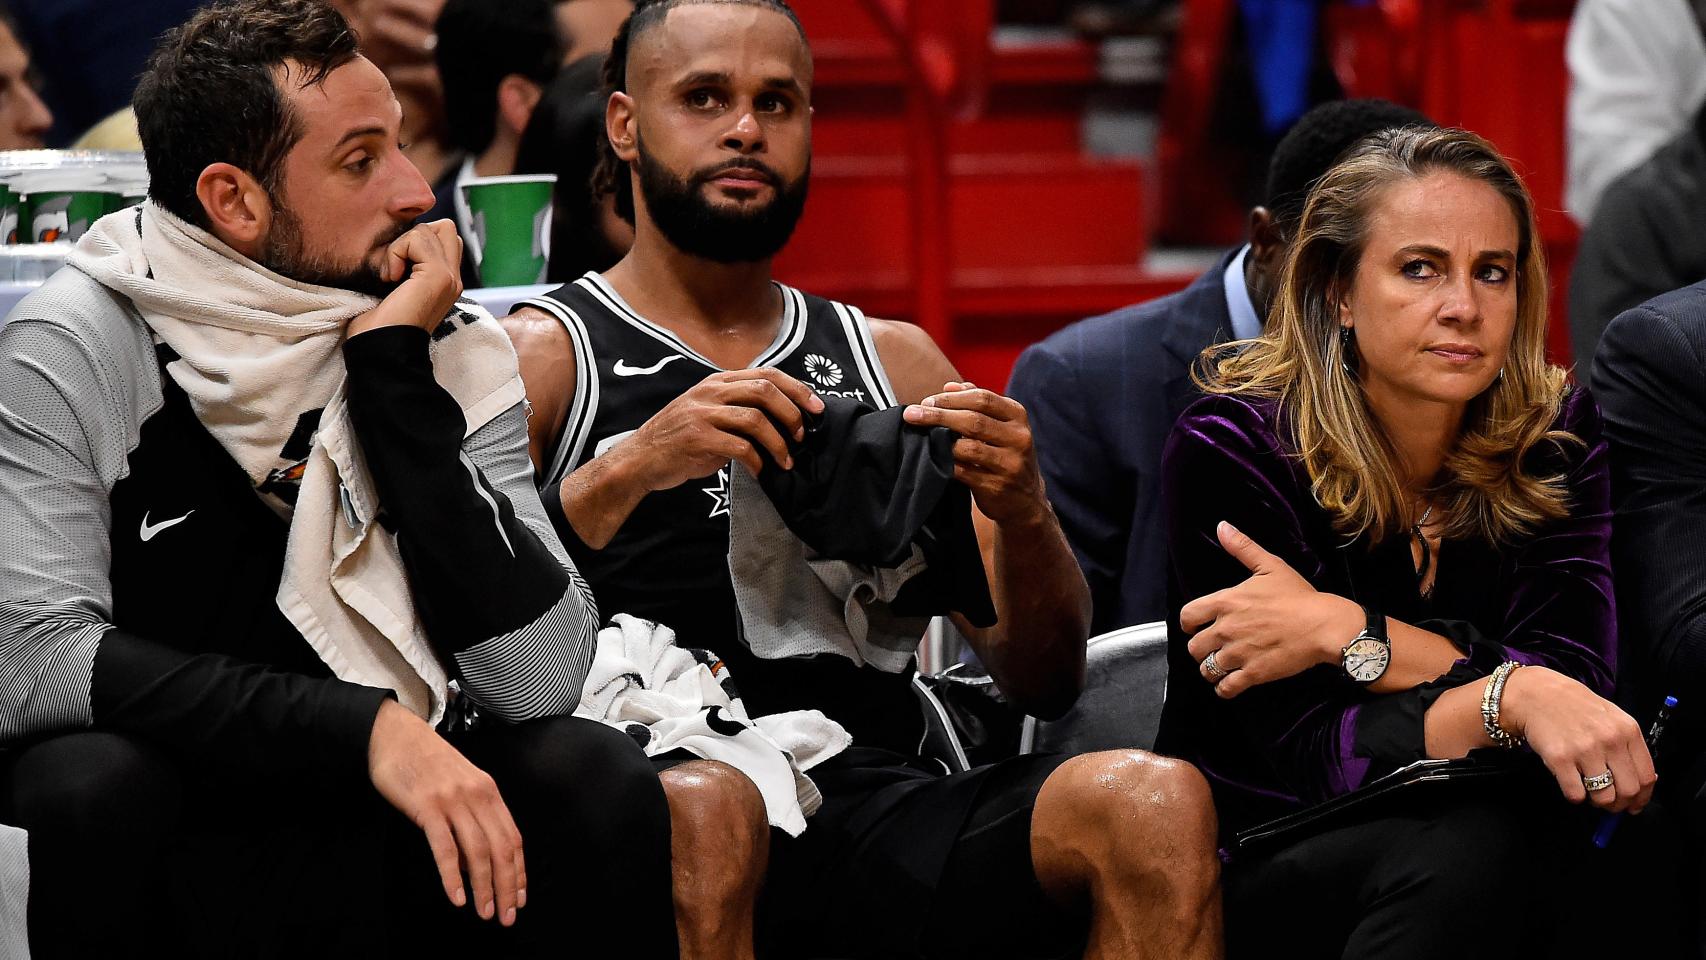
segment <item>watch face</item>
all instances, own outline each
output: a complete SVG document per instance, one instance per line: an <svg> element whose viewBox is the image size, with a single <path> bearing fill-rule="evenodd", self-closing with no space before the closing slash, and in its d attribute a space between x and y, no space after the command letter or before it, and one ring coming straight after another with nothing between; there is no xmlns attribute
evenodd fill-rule
<svg viewBox="0 0 1706 960"><path fill-rule="evenodd" d="M1344 670L1355 681L1366 683L1379 679L1384 673L1388 665L1390 654L1389 645L1369 637L1359 637L1346 648L1342 659Z"/></svg>

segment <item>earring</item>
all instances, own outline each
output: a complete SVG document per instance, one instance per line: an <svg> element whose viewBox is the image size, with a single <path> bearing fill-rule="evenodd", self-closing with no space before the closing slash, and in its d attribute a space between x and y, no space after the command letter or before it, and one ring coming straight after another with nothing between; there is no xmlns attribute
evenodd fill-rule
<svg viewBox="0 0 1706 960"><path fill-rule="evenodd" d="M1340 326L1340 347L1341 351L1340 362L1341 369L1346 376L1354 380L1356 376L1356 372L1351 360L1353 355L1352 328L1348 326Z"/></svg>

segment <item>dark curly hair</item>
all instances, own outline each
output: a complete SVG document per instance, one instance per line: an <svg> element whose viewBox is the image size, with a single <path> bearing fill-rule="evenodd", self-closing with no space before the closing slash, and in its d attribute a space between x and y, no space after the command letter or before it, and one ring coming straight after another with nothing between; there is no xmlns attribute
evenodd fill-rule
<svg viewBox="0 0 1706 960"><path fill-rule="evenodd" d="M222 0L201 9L183 25L165 33L142 73L133 103L150 179L149 196L172 214L206 228L208 222L195 191L200 172L217 161L233 164L256 178L275 198L284 159L305 132L279 84L286 81L301 89L320 84L333 71L359 57L358 39L343 17L324 0ZM288 76L278 68L291 65Z"/></svg>
<svg viewBox="0 0 1706 960"><path fill-rule="evenodd" d="M496 97L503 79L514 73L545 87L558 72L566 49L552 14L556 0L448 0L436 23L435 59L444 91L446 125L450 140L460 149L480 155L490 146L496 131Z"/></svg>
<svg viewBox="0 0 1706 960"><path fill-rule="evenodd" d="M734 4L763 8L785 15L798 30L803 42L807 42L803 25L786 0L640 0L615 37L604 67L602 96L606 102L612 93L627 91L627 70L629 53L635 40L662 21L670 10L683 6L707 4ZM631 179L626 164L618 158L607 138L601 136L599 161L593 177L593 185L599 197L614 193L616 213L632 225L636 219Z"/></svg>

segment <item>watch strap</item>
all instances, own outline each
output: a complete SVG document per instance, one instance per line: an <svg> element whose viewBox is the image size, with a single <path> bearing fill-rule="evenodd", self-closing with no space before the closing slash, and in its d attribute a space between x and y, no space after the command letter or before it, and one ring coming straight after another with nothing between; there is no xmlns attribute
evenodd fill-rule
<svg viewBox="0 0 1706 960"><path fill-rule="evenodd" d="M1385 616L1369 604L1361 604L1366 618L1366 625L1363 635L1376 639L1390 646L1390 643Z"/></svg>

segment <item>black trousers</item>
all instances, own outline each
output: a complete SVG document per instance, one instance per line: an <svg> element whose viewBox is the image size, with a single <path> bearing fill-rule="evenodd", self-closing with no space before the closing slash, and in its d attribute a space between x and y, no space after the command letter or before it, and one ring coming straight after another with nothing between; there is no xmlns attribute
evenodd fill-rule
<svg viewBox="0 0 1706 960"><path fill-rule="evenodd" d="M39 958L117 956L160 950L187 957L402 956L454 955L454 947L491 957L564 956L614 935L628 957L676 957L671 881L668 805L652 765L629 737L593 721L560 717L513 726L491 724L451 738L455 746L494 778L524 838L529 900L511 929L449 904L423 834L364 783L335 787L313 782L265 782L194 768L151 746L112 733L88 732L59 736L10 753L0 781L0 819L30 831L32 952Z"/></svg>
<svg viewBox="0 0 1706 960"><path fill-rule="evenodd" d="M1372 813L1356 816L1257 856L1235 857L1222 873L1229 958L1287 957L1356 960L1451 957L1455 960L1501 960L1549 957L1579 886L1570 880L1591 855L1591 819L1565 802L1550 783L1425 785L1408 797L1394 798ZM1600 940L1606 918L1596 913L1584 924L1566 924L1586 940Z"/></svg>

